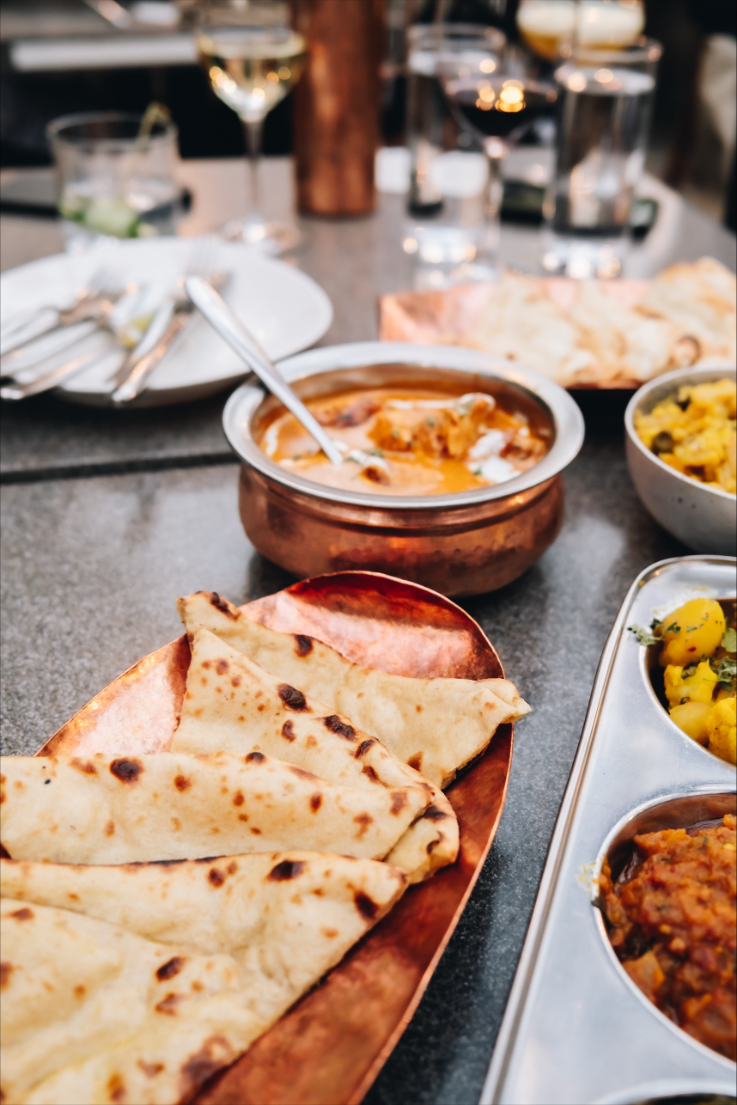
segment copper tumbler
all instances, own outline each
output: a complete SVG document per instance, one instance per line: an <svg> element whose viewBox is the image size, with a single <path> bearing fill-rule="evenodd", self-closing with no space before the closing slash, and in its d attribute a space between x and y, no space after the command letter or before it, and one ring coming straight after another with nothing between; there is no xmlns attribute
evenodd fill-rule
<svg viewBox="0 0 737 1105"><path fill-rule="evenodd" d="M380 135L380 98L379 67L382 26L380 0L292 0L293 25L308 41L309 57L303 76L294 91L294 139L298 208L301 213L328 216L354 216L370 213L375 207L374 161Z"/></svg>

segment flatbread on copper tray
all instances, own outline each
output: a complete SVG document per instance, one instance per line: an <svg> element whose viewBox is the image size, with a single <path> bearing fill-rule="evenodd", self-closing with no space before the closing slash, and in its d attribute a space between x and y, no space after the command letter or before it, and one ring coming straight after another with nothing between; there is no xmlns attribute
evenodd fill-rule
<svg viewBox="0 0 737 1105"><path fill-rule="evenodd" d="M430 791L422 785L357 789L330 783L299 767L253 752L244 757L227 752L196 755L165 753L120 758L98 753L84 757L2 757L3 793L0 818L1 841L11 858L66 863L107 864L193 858L296 847L376 859L383 858L430 803Z"/></svg>
<svg viewBox="0 0 737 1105"><path fill-rule="evenodd" d="M651 280L583 280L534 277L505 272L497 283L466 285L435 291L382 296L380 334L383 340L433 342L466 346L519 362L567 387L633 388L666 371L695 364L735 363L737 327L735 274L708 256L696 262L675 264Z"/></svg>
<svg viewBox="0 0 737 1105"><path fill-rule="evenodd" d="M458 848L458 822L447 798L413 769L397 759L378 740L355 728L351 721L269 673L205 628L195 631L180 723L173 737L171 751L196 753L225 750L242 754L260 752L282 759L335 784L358 788L422 786L428 788L430 803L424 814L412 824L387 856L387 861L404 869L410 881L416 883L456 859Z"/></svg>
<svg viewBox="0 0 737 1105"><path fill-rule="evenodd" d="M71 867L2 860L3 898L0 908L2 942L1 1065L0 1083L4 1105L169 1105L190 1100L200 1085L221 1068L233 1062L391 908L406 886L402 871L382 863L298 851L167 866Z"/></svg>
<svg viewBox="0 0 737 1105"><path fill-rule="evenodd" d="M192 650L184 698L169 750L160 753L12 756L0 759L0 881L2 941L1 1100L7 1105L184 1105L216 1071L233 1063L389 911L410 883L421 882L458 858L459 821L441 788L487 747L499 725L523 716L529 709L508 680L411 679L359 666L315 639L275 632L258 625L213 592L200 592L178 602Z"/></svg>
<svg viewBox="0 0 737 1105"><path fill-rule="evenodd" d="M515 721L530 711L511 682L503 679L472 680L452 678L421 679L400 676L353 663L332 648L312 638L277 632L254 622L215 592L198 592L178 601L180 614L188 634L193 638L198 629L206 628L274 676L285 681L346 717L368 734L379 739L395 757L419 771L437 787L448 787L460 769L486 749L499 725Z"/></svg>

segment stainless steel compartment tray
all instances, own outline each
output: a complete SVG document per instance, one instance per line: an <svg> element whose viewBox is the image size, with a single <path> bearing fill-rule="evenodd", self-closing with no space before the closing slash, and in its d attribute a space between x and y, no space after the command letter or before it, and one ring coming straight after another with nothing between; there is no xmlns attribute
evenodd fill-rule
<svg viewBox="0 0 737 1105"><path fill-rule="evenodd" d="M601 659L578 752L559 815L532 920L481 1099L482 1105L589 1105L607 1102L635 1102L665 1093L719 1092L733 1096L736 1065L683 1034L634 987L616 960L592 900L591 867L615 829L643 807L683 795L734 792L735 770L693 742L672 723L653 693L645 664L645 651L626 627L634 623L645 625L695 596L728 598L735 595L735 559L693 556L659 562L643 572L633 584L616 620Z"/></svg>

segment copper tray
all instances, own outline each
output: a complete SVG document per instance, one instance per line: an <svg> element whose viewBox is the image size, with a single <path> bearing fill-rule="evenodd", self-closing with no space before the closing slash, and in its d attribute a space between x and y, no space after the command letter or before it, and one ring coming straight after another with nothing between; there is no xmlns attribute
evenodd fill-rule
<svg viewBox="0 0 737 1105"><path fill-rule="evenodd" d="M326 978L301 999L231 1067L208 1083L195 1099L199 1105L357 1105L370 1087L413 1015L466 904L495 835L505 799L511 765L513 726L501 725L487 750L447 792L460 824L459 860L424 884L412 887L388 916L360 942ZM241 608L251 617L270 628L316 636L354 661L402 675L477 678L503 677L502 663L478 624L452 601L424 587L376 573L349 571L309 579ZM191 654L184 635L141 660L92 699L41 748L38 754L159 752L167 749L177 723Z"/></svg>

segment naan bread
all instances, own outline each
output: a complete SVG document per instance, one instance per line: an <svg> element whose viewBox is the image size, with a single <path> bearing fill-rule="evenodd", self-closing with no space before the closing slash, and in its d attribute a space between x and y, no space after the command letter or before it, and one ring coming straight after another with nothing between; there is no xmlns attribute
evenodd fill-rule
<svg viewBox="0 0 737 1105"><path fill-rule="evenodd" d="M12 858L52 862L106 864L206 857L295 847L374 859L385 857L414 819L428 807L430 796L425 786L360 789L337 786L297 767L254 752L243 757L223 752L199 756L165 753L124 758L97 753L86 757L4 757L1 762L3 798L0 815L0 839Z"/></svg>
<svg viewBox="0 0 737 1105"><path fill-rule="evenodd" d="M173 752L199 753L223 750L242 754L257 751L290 762L336 784L367 790L383 787L424 786L429 789L431 803L424 816L414 823L386 859L405 870L411 882L417 882L456 859L459 844L457 819L446 797L406 764L396 759L379 741L354 728L348 718L339 715L269 673L208 630L200 629L193 635L191 660L179 726L170 745Z"/></svg>
<svg viewBox="0 0 737 1105"><path fill-rule="evenodd" d="M587 379L596 368L596 357L586 346L577 327L547 294L543 281L505 272L496 285L485 309L475 327L463 337L462 343L520 363L565 386L569 386L579 378Z"/></svg>
<svg viewBox="0 0 737 1105"><path fill-rule="evenodd" d="M9 876L30 897L0 902L2 949L2 1028L1 1083L5 1105L167 1105L189 1101L199 1086L221 1067L232 1063L390 909L405 887L402 873L384 863L298 853L237 857L238 868L216 888L206 876L217 865L185 863L170 867L60 868L53 865L3 863L5 884ZM64 898L79 912L37 904L36 898ZM167 919L166 941L148 939ZM224 903L230 893L230 904L222 904L223 924L213 900ZM202 907L209 921L196 916Z"/></svg>
<svg viewBox="0 0 737 1105"><path fill-rule="evenodd" d="M311 638L276 632L254 622L214 592L200 592L178 601L180 615L191 640L198 629L206 628L269 672L351 719L355 726L379 739L396 757L418 771L441 789L453 781L457 771L486 749L499 724L514 721L530 711L508 680L414 679L356 665L331 648Z"/></svg>
<svg viewBox="0 0 737 1105"><path fill-rule="evenodd" d="M678 263L661 272L653 281L638 307L640 311L667 319L679 328L681 334L690 336L698 345L697 361L721 359L734 363L736 353L737 329L737 283L734 273L712 258L705 257L694 263Z"/></svg>
<svg viewBox="0 0 737 1105"><path fill-rule="evenodd" d="M589 378L584 374L579 375L578 382L601 381L617 377L621 379L645 381L660 373L692 364L698 357L698 346L692 339L683 339L683 328L666 318L648 316L603 291L599 281L580 281L569 317L581 329L582 343L594 353L597 365Z"/></svg>
<svg viewBox="0 0 737 1105"><path fill-rule="evenodd" d="M205 861L129 864L114 866L73 865L0 859L0 897L65 909L114 924L148 939L168 944L182 944L202 954L231 954L246 964L260 957L271 957L275 962L290 953L301 970L317 946L321 962L339 935L342 943L359 938L368 922L379 919L402 893L407 881L402 871L388 864L336 855L293 850L286 852L248 854ZM310 956L304 956L305 939L309 936Z"/></svg>

